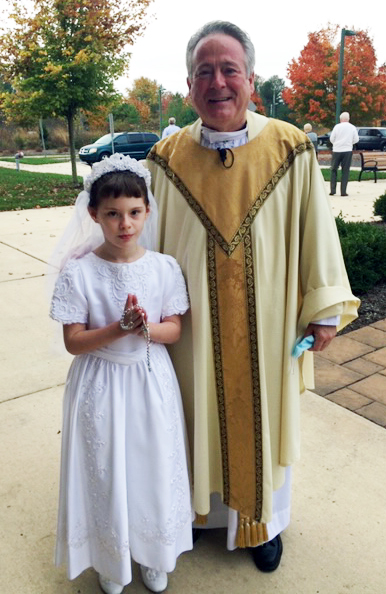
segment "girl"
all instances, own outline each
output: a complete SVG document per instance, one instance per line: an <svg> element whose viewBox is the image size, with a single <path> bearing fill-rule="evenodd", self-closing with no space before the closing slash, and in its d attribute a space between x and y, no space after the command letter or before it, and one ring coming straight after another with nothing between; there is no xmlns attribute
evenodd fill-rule
<svg viewBox="0 0 386 594"><path fill-rule="evenodd" d="M69 259L62 269L55 286L51 307L51 317L62 323L65 346L75 357L69 372L65 392L56 565L67 561L69 579L73 579L90 566L98 572L100 585L105 594L119 594L132 579L131 557L140 564L142 578L147 588L157 593L167 588L167 572L173 571L179 554L192 548L192 518L181 401L177 381L164 343L175 343L180 337L180 317L189 307L185 284L180 268L172 257L147 250L138 241L145 226L148 243L152 232L146 228L149 218L150 174L143 166L129 157L116 154L94 166L77 201L75 217L79 225L69 233L77 244L69 252L81 257ZM78 218L81 206L93 229L79 239L89 222ZM102 244L95 231L99 227L103 233Z"/></svg>

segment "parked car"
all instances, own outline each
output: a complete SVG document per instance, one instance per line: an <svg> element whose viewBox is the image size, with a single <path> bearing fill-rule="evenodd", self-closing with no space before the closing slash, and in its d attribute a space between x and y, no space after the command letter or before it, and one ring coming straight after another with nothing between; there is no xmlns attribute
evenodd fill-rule
<svg viewBox="0 0 386 594"><path fill-rule="evenodd" d="M152 147L159 139L158 135L151 133L124 132L126 133L114 133L114 152L122 153L138 160L145 158ZM113 151L111 134L106 134L91 144L82 147L79 152L79 156L80 160L91 165L96 162L100 161L112 155Z"/></svg>
<svg viewBox="0 0 386 594"><path fill-rule="evenodd" d="M322 135L318 136L318 144L319 146L326 145L329 147L331 147L330 138L331 132L329 132Z"/></svg>
<svg viewBox="0 0 386 594"><path fill-rule="evenodd" d="M353 147L357 150L369 150L386 151L386 127L357 127L359 138L359 142Z"/></svg>

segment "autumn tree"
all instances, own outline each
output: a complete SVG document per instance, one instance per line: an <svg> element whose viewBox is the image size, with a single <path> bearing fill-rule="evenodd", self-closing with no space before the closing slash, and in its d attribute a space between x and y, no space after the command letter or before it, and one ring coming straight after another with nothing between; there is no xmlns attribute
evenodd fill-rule
<svg viewBox="0 0 386 594"><path fill-rule="evenodd" d="M13 27L0 36L0 77L11 85L13 92L2 94L2 106L9 119L20 120L49 116L62 117L67 119L73 178L76 182L76 170L74 132L74 119L80 109L91 111L109 104L115 94L113 82L127 71L130 56L129 47L144 29L147 8L152 0L31 0L28 7L20 0L11 0Z"/></svg>
<svg viewBox="0 0 386 594"><path fill-rule="evenodd" d="M296 120L300 123L308 121L331 128L335 122L337 84L339 64L340 44L336 42L338 30L337 26L330 27L308 34L308 42L301 52L299 58L291 61L288 67L288 78L292 84L281 93L284 100L295 113ZM359 125L371 125L374 121L385 116L385 86L379 69L377 69L375 53L371 39L366 31L357 31L355 36L345 38L344 63L344 74L342 88L342 110L350 113L352 121Z"/></svg>
<svg viewBox="0 0 386 594"><path fill-rule="evenodd" d="M158 127L159 113L159 85L156 80L152 80L145 77L141 77L138 79L134 80L132 88L128 91L128 95L123 100L136 111L139 117L139 128L142 129L148 128L155 129Z"/></svg>
<svg viewBox="0 0 386 594"><path fill-rule="evenodd" d="M159 99L159 86L156 80L151 80L145 77L140 78L135 80L133 84L133 88L129 92L129 100L135 100L140 101L145 104L149 107L152 113L156 113L158 111Z"/></svg>

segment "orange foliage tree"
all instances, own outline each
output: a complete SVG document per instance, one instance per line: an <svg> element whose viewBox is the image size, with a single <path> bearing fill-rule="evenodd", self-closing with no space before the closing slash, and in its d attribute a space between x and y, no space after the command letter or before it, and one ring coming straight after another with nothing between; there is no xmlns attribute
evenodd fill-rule
<svg viewBox="0 0 386 594"><path fill-rule="evenodd" d="M141 124L148 124L150 120L151 113L151 109L150 106L143 101L135 98L131 98L128 103L134 106L137 110L139 114L140 118Z"/></svg>
<svg viewBox="0 0 386 594"><path fill-rule="evenodd" d="M141 102L147 105L150 109L152 113L157 112L159 103L159 86L156 80L152 80L146 77L142 77L135 80L133 84L133 88L129 92L129 100L136 100Z"/></svg>
<svg viewBox="0 0 386 594"><path fill-rule="evenodd" d="M255 89L251 97L251 101L255 104L257 113L261 114L266 115L266 111L261 97L257 90Z"/></svg>
<svg viewBox="0 0 386 594"><path fill-rule="evenodd" d="M338 26L328 26L330 27L308 34L308 42L301 52L298 59L293 59L288 66L287 73L291 86L284 89L282 96L284 100L294 112L296 121L300 123L310 121L325 127L332 127L335 122L336 101L340 46L337 42ZM355 36L345 38L344 69L342 87L342 111L348 111L353 122L358 125L370 125L386 116L385 109L385 101L386 83L382 68L378 69L372 41L366 31L357 31Z"/></svg>

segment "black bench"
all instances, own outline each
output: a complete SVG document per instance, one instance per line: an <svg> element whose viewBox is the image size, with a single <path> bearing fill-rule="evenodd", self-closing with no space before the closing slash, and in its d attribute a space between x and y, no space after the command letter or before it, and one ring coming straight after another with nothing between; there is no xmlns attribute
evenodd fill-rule
<svg viewBox="0 0 386 594"><path fill-rule="evenodd" d="M376 152L372 151L366 152L364 151L359 153L361 158L361 170L359 176L359 181L361 181L361 176L364 171L370 171L374 172L374 178L375 184L377 181L377 171L386 171L386 152Z"/></svg>

